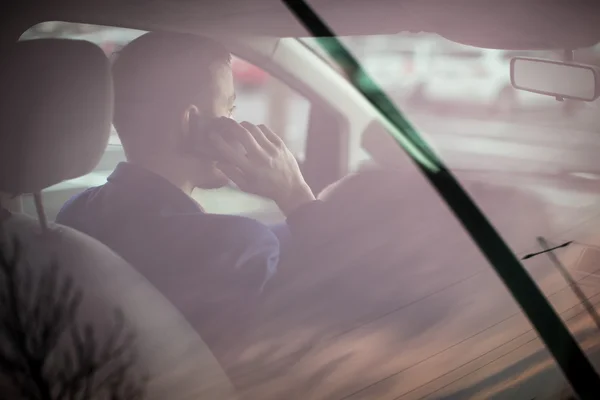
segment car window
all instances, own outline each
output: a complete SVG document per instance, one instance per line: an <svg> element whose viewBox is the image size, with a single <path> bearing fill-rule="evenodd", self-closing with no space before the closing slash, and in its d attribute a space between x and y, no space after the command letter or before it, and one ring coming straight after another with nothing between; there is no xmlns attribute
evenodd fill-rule
<svg viewBox="0 0 600 400"><path fill-rule="evenodd" d="M309 101L259 67L234 55L232 61L232 67L236 89L236 109L233 118L239 121L248 121L255 124L265 124L281 136L300 164L304 161L310 105ZM139 30L60 22L48 22L34 26L22 35L22 40L44 37L70 38L90 41L101 47L110 59L128 43L145 32ZM118 163L125 160L125 155L116 131L113 127L108 146L100 162L93 172L83 177L63 182L45 190L45 203L49 218L53 218L66 200L71 196L89 187L103 184L110 173ZM243 193L233 188L227 187L202 193L197 192L193 195L202 197L203 208L210 212L251 216L266 222L281 221L282 215L271 201L260 197ZM26 199L26 209L33 210L31 199Z"/></svg>

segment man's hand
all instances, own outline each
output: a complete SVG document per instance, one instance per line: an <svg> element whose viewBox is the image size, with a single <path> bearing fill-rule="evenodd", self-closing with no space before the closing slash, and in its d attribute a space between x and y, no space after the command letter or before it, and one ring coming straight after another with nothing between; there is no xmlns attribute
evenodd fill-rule
<svg viewBox="0 0 600 400"><path fill-rule="evenodd" d="M224 119L223 126L227 127L226 132L214 133L209 137L225 161L217 162L217 167L234 183L243 191L273 199L284 214L288 215L300 206L315 199L313 194L303 177L296 160L281 138L264 125L257 126L247 122L238 123L231 119ZM225 138L224 134L230 136Z"/></svg>

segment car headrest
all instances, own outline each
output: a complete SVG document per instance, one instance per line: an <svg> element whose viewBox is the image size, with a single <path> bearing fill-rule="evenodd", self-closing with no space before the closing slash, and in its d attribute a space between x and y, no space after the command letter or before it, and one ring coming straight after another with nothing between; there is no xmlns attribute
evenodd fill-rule
<svg viewBox="0 0 600 400"><path fill-rule="evenodd" d="M108 142L112 120L113 92L109 61L100 48L89 42L63 39L40 39L16 43L4 51L0 61L0 192L13 194L36 193L51 185L87 174L97 165Z"/></svg>

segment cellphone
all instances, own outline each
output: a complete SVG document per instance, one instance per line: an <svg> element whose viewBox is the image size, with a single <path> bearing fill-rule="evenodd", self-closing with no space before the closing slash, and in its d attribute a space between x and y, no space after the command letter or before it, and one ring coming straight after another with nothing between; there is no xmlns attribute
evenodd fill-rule
<svg viewBox="0 0 600 400"><path fill-rule="evenodd" d="M196 156L205 158L208 154L214 152L210 150L215 146L212 146L208 136L211 132L213 118L202 118L198 113L190 113L188 122L189 124L188 128L189 130L187 138L182 145L182 150L187 153Z"/></svg>
<svg viewBox="0 0 600 400"><path fill-rule="evenodd" d="M220 161L225 161L218 148L215 147L209 138L209 134L217 134L241 151L245 152L243 145L239 141L235 139L235 134L232 130L232 121L224 117L216 117L204 118L200 115L196 113L191 113L189 117L189 131L188 140L184 141L182 150L186 153L205 160Z"/></svg>
<svg viewBox="0 0 600 400"><path fill-rule="evenodd" d="M212 144L209 138L210 133L219 132L223 131L223 123L219 124L220 118L213 117L209 118L204 118L200 115L196 113L190 113L189 118L189 134L186 140L182 144L182 151L187 154L204 159L210 159L217 161L221 159L218 149Z"/></svg>

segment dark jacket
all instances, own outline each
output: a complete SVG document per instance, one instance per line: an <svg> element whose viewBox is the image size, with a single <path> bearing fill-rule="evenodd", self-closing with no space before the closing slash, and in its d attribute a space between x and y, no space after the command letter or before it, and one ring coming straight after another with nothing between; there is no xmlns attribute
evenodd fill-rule
<svg viewBox="0 0 600 400"><path fill-rule="evenodd" d="M291 230L302 236L303 224L308 223L301 210L296 217L288 217L288 223L278 228L278 235L270 228L257 221L240 216L218 215L205 213L196 202L165 179L133 164L121 163L109 177L107 184L89 189L69 200L59 212L56 221L90 235L109 247L137 269L179 309L199 333L220 360L224 363L227 353L235 347L236 337L252 319L252 309L260 299L260 294L266 283L275 272L281 255L280 238L283 242L291 238Z"/></svg>

